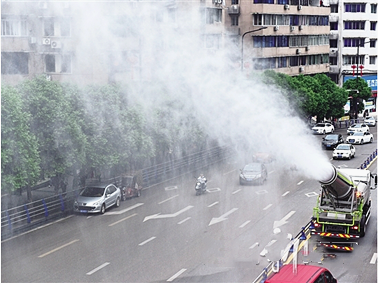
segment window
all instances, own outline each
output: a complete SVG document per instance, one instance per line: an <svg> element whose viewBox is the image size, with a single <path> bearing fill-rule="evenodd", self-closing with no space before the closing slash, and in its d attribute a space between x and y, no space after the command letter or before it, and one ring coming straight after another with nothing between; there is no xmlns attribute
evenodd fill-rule
<svg viewBox="0 0 378 283"><path fill-rule="evenodd" d="M2 52L1 55L1 74L28 74L28 60L29 58L28 53L18 52Z"/></svg>
<svg viewBox="0 0 378 283"><path fill-rule="evenodd" d="M6 19L2 19L1 22L1 35L4 36L27 36L27 25L26 20L20 19L12 19L8 18Z"/></svg>
<svg viewBox="0 0 378 283"><path fill-rule="evenodd" d="M330 5L330 12L333 13L338 13L338 5Z"/></svg>
<svg viewBox="0 0 378 283"><path fill-rule="evenodd" d="M259 25L257 26L263 25L262 21L263 17L263 15L261 14L254 14L254 25Z"/></svg>
<svg viewBox="0 0 378 283"><path fill-rule="evenodd" d="M289 0L277 0L277 4L289 4Z"/></svg>
<svg viewBox="0 0 378 283"><path fill-rule="evenodd" d="M274 4L274 0L254 0L254 3L257 4L261 3L262 4Z"/></svg>
<svg viewBox="0 0 378 283"><path fill-rule="evenodd" d="M369 56L369 64L372 65L376 65L377 60L377 56Z"/></svg>
<svg viewBox="0 0 378 283"><path fill-rule="evenodd" d="M375 48L376 46L376 39L370 39L370 48Z"/></svg>
<svg viewBox="0 0 378 283"><path fill-rule="evenodd" d="M337 65L337 57L330 57L330 65L334 65L332 66Z"/></svg>
<svg viewBox="0 0 378 283"><path fill-rule="evenodd" d="M239 1L237 0L232 0L231 3L233 5L238 5L239 3Z"/></svg>
<svg viewBox="0 0 378 283"><path fill-rule="evenodd" d="M377 4L371 4L371 13L376 14L377 12Z"/></svg>
<svg viewBox="0 0 378 283"><path fill-rule="evenodd" d="M52 18L45 18L44 21L44 36L54 36L54 19Z"/></svg>
<svg viewBox="0 0 378 283"><path fill-rule="evenodd" d="M287 57L279 57L277 61L279 62L277 62L278 64L278 68L283 68L287 67Z"/></svg>
<svg viewBox="0 0 378 283"><path fill-rule="evenodd" d="M230 15L231 17L231 26L238 26L239 24L238 19L239 19L238 15Z"/></svg>
<svg viewBox="0 0 378 283"><path fill-rule="evenodd" d="M70 36L71 34L71 19L69 18L60 18L46 17L43 22L43 26L44 30L43 32L44 36Z"/></svg>
<svg viewBox="0 0 378 283"><path fill-rule="evenodd" d="M46 72L55 72L55 55L47 54L49 55L45 55L45 68Z"/></svg>
<svg viewBox="0 0 378 283"><path fill-rule="evenodd" d="M357 46L363 47L364 45L364 43L365 39L363 38L344 38L344 47L359 47Z"/></svg>
<svg viewBox="0 0 378 283"><path fill-rule="evenodd" d="M330 30L338 30L338 22L330 22Z"/></svg>
<svg viewBox="0 0 378 283"><path fill-rule="evenodd" d="M333 48L337 48L338 47L337 44L338 41L336 40L330 40L330 47Z"/></svg>
<svg viewBox="0 0 378 283"><path fill-rule="evenodd" d="M344 5L345 9L345 12L360 13L358 12L365 13L365 9L366 5L365 3L357 3L359 4L353 3L349 3Z"/></svg>
<svg viewBox="0 0 378 283"><path fill-rule="evenodd" d="M289 62L290 61L289 65L290 63L290 66L298 66L298 60L299 62L298 57L294 56L290 57L290 58Z"/></svg>
<svg viewBox="0 0 378 283"><path fill-rule="evenodd" d="M377 22L375 22L371 21L370 24L370 30L376 30L376 28Z"/></svg>
<svg viewBox="0 0 378 283"><path fill-rule="evenodd" d="M364 60L365 56L360 54L359 59L357 63L357 56L355 55L346 55L344 56L343 57L343 65L350 65L355 64L364 65Z"/></svg>
<svg viewBox="0 0 378 283"><path fill-rule="evenodd" d="M345 21L344 24L344 29L359 30L364 30L365 28L365 21Z"/></svg>
<svg viewBox="0 0 378 283"><path fill-rule="evenodd" d="M206 24L214 24L216 22L221 22L222 20L222 11L221 9L213 8L206 8Z"/></svg>
<svg viewBox="0 0 378 283"><path fill-rule="evenodd" d="M71 73L71 55L62 55L61 66L61 73Z"/></svg>

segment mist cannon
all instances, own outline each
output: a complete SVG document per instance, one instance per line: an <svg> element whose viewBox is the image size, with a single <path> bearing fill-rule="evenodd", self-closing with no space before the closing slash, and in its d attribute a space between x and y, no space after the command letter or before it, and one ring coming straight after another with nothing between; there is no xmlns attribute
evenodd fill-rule
<svg viewBox="0 0 378 283"><path fill-rule="evenodd" d="M333 165L332 166L332 173L331 177L326 180L319 180L320 184L321 184L323 189L327 191L333 198L341 200L345 200L349 198L352 192L355 185L353 181L350 176L344 173L343 173Z"/></svg>

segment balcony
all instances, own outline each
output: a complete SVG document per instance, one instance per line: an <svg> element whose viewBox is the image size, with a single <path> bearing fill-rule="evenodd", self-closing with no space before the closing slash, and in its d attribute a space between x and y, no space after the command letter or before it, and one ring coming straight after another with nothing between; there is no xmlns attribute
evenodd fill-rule
<svg viewBox="0 0 378 283"><path fill-rule="evenodd" d="M339 67L336 65L330 65L329 69L329 73L336 74L338 74L340 71L340 67Z"/></svg>
<svg viewBox="0 0 378 283"><path fill-rule="evenodd" d="M331 14L329 17L329 22L338 22L339 18L340 17L336 14Z"/></svg>
<svg viewBox="0 0 378 283"><path fill-rule="evenodd" d="M238 5L230 5L232 6L228 7L228 14L231 15L236 15L240 14L240 6Z"/></svg>
<svg viewBox="0 0 378 283"><path fill-rule="evenodd" d="M334 40L338 39L338 35L339 37L338 32L339 31L330 31L329 38L330 40Z"/></svg>

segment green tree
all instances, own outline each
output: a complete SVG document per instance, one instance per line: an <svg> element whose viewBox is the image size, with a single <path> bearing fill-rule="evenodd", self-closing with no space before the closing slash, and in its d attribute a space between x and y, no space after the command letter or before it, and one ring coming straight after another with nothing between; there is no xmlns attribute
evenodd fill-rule
<svg viewBox="0 0 378 283"><path fill-rule="evenodd" d="M1 188L2 192L12 192L23 187L26 187L29 201L32 197L30 187L36 184L39 179L40 169L39 165L40 161L38 149L38 143L36 137L31 131L30 127L31 115L24 107L23 98L16 88L9 86L1 86L1 115L2 117L1 124Z"/></svg>
<svg viewBox="0 0 378 283"><path fill-rule="evenodd" d="M350 79L344 82L343 87L344 90L348 92L348 93L351 98L351 109L350 113L352 118L357 119L358 117L358 112L363 109L363 104L361 100L366 100L371 97L371 93L372 91L365 80L359 77L355 78L357 79Z"/></svg>

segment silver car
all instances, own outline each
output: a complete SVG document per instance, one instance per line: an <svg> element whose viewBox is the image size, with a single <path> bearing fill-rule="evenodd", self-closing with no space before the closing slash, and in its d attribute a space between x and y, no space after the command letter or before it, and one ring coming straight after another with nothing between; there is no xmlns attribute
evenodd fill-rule
<svg viewBox="0 0 378 283"><path fill-rule="evenodd" d="M101 214L105 213L105 210L113 206L119 207L121 198L121 192L119 188L112 184L107 185L96 185L85 187L80 193L74 202L74 212L85 213L96 213L100 212Z"/></svg>
<svg viewBox="0 0 378 283"><path fill-rule="evenodd" d="M364 120L364 123L368 125L369 126L375 127L376 125L376 121L375 117L371 116L368 116L370 117L366 117Z"/></svg>

